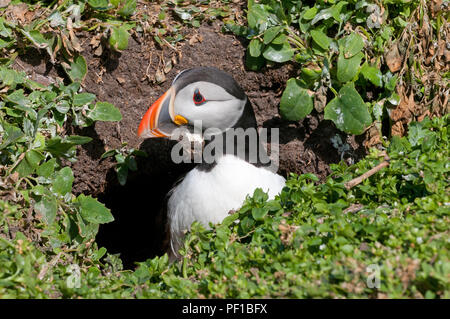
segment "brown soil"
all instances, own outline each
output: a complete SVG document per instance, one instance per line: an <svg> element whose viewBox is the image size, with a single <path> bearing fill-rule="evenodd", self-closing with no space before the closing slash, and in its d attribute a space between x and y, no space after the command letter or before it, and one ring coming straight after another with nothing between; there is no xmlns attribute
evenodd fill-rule
<svg viewBox="0 0 450 319"><path fill-rule="evenodd" d="M281 119L278 112L280 98L286 82L289 78L296 75L292 66L286 65L276 68L267 68L260 72L249 72L244 69L245 42L232 35L221 33L219 24L202 26L186 37L195 34L198 41L192 44L186 43L178 53L169 48L162 50L137 37L130 39L129 48L120 54L105 50L100 57L94 55L95 49L89 45L90 39L88 35L80 35L89 69L84 84L84 89L97 95L98 100L111 102L121 110L124 119L119 123L97 122L95 126L83 129L72 128L70 133L93 137L93 141L80 147L77 162L71 165L75 176L74 192L95 195L111 209L116 221L101 227L97 240L99 245L107 247L110 253L120 253L126 265L135 260L141 260L161 253L160 243L163 235L161 225L165 217L158 214L164 196L176 179L194 166L186 164L178 165L171 163L170 154L172 141L153 139L143 141L138 138L136 132L141 118L151 103L167 90L176 74L183 69L199 66L214 66L231 74L247 93L254 108L259 127L278 127L280 131L280 164L279 173L286 176L290 173L314 173L322 180L330 173L329 164L339 162L342 156L332 145L330 138L338 134L351 145L352 150L344 155L352 161L357 161L364 153L361 141L356 142L353 137L347 137L338 131L332 122L322 120L322 116L314 112L299 122L289 122ZM130 175L126 185L122 187L118 183L111 159L100 160L101 155L107 150L120 147L122 142L127 142L129 147L140 148L148 153L148 158L138 160L139 171ZM44 59L21 57L18 62L21 68L33 74L36 80L49 81L59 74L48 65ZM149 82L145 75L155 73L165 62L173 59L178 63L166 74L167 80L161 84Z"/></svg>

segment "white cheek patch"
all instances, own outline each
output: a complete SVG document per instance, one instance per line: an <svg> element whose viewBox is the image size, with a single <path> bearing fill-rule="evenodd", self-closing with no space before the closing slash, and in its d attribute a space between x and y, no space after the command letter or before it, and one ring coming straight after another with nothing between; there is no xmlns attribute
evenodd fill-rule
<svg viewBox="0 0 450 319"><path fill-rule="evenodd" d="M234 99L235 100L221 101L211 101L204 106L208 106L200 110L196 110L195 115L197 119L202 120L202 123L205 128L218 128L222 131L230 127L234 126L241 116L243 111L243 105L245 105L242 100Z"/></svg>
<svg viewBox="0 0 450 319"><path fill-rule="evenodd" d="M177 92L174 103L174 114L183 116L192 124L196 121L202 121L202 125L204 129L209 128L218 128L222 131L230 127L234 126L241 116L243 112L246 100L241 100L228 93L224 88L215 84L208 82L201 81L190 84ZM193 98L195 89L198 89L205 99L205 103L201 105L195 105Z"/></svg>

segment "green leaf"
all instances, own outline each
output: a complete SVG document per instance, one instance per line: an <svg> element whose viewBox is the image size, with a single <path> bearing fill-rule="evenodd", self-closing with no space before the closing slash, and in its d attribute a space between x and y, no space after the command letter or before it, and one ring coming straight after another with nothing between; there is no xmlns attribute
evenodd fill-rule
<svg viewBox="0 0 450 319"><path fill-rule="evenodd" d="M23 127L24 131L27 136L32 137L34 134L34 126L32 122L28 118L24 118L23 123Z"/></svg>
<svg viewBox="0 0 450 319"><path fill-rule="evenodd" d="M245 26L240 25L236 23L233 21L228 21L224 26L225 30L229 31L233 33L238 36L244 37L247 36L248 32L248 28Z"/></svg>
<svg viewBox="0 0 450 319"><path fill-rule="evenodd" d="M114 106L113 104L106 102L97 102L94 108L88 115L89 118L95 121L118 121L122 120L122 116L119 109Z"/></svg>
<svg viewBox="0 0 450 319"><path fill-rule="evenodd" d="M361 70L361 74L368 80L376 86L381 87L383 83L383 77L381 71L377 68L370 66L366 63L362 66Z"/></svg>
<svg viewBox="0 0 450 319"><path fill-rule="evenodd" d="M399 105L401 98L397 93L393 92L392 92L390 96L387 97L387 101L393 105Z"/></svg>
<svg viewBox="0 0 450 319"><path fill-rule="evenodd" d="M312 26L316 23L321 20L325 20L331 17L333 17L336 21L340 22L341 21L340 16L342 9L348 2L344 1L339 1L337 4L327 8L321 10L314 18L311 22Z"/></svg>
<svg viewBox="0 0 450 319"><path fill-rule="evenodd" d="M113 27L111 30L111 34L109 39L109 43L111 47L118 51L120 51L125 50L128 46L128 42L129 34L124 26L120 26L122 27Z"/></svg>
<svg viewBox="0 0 450 319"><path fill-rule="evenodd" d="M265 192L260 188L256 188L254 191L253 196L252 196L255 202L262 204L263 203L268 200L268 194Z"/></svg>
<svg viewBox="0 0 450 319"><path fill-rule="evenodd" d="M320 30L312 30L311 32L311 36L315 43L321 47L322 49L326 50L328 49L331 42L331 39L324 33Z"/></svg>
<svg viewBox="0 0 450 319"><path fill-rule="evenodd" d="M44 185L38 184L32 188L32 193L35 195L39 196L43 196L43 195L48 193L48 190L43 186Z"/></svg>
<svg viewBox="0 0 450 319"><path fill-rule="evenodd" d="M58 157L62 156L66 156L70 150L72 148L76 145L84 144L91 141L93 138L74 135L65 138L64 140L57 136L48 140L47 141L45 149L50 152L55 156Z"/></svg>
<svg viewBox="0 0 450 319"><path fill-rule="evenodd" d="M318 11L318 9L317 7L313 7L305 11L302 17L302 18L306 20L310 20L314 18L316 15Z"/></svg>
<svg viewBox="0 0 450 319"><path fill-rule="evenodd" d="M72 135L65 138L65 142L70 143L74 145L82 145L88 143L92 141L92 138L90 137L84 136Z"/></svg>
<svg viewBox="0 0 450 319"><path fill-rule="evenodd" d="M53 223L56 217L57 209L57 203L55 198L51 196L48 196L44 195L39 201L35 203L34 208L36 212L42 216L45 223L49 224Z"/></svg>
<svg viewBox="0 0 450 319"><path fill-rule="evenodd" d="M264 44L266 44L266 45L273 41L279 34L283 28L282 26L276 26L270 28L265 31L263 39L264 40Z"/></svg>
<svg viewBox="0 0 450 319"><path fill-rule="evenodd" d="M13 103L18 105L25 106L29 103L29 99L24 95L24 90L22 89L18 89L20 90L16 90L10 94L5 97L6 100Z"/></svg>
<svg viewBox="0 0 450 319"><path fill-rule="evenodd" d="M40 162L44 159L44 156L38 151L34 150L30 150L25 153L25 159L24 157L16 168L15 171L17 171L21 177L27 176L33 173L38 166Z"/></svg>
<svg viewBox="0 0 450 319"><path fill-rule="evenodd" d="M239 224L239 228L240 227L243 234L247 234L251 230L255 223L255 221L254 219L247 216L243 218Z"/></svg>
<svg viewBox="0 0 450 319"><path fill-rule="evenodd" d="M93 101L95 100L95 95L90 93L79 93L81 94L76 94L73 99L73 105L76 106L80 106L88 104Z"/></svg>
<svg viewBox="0 0 450 319"><path fill-rule="evenodd" d="M52 191L59 194L64 196L65 194L69 193L72 189L72 185L74 180L74 176L72 171L70 167L65 167L58 171L53 181Z"/></svg>
<svg viewBox="0 0 450 319"><path fill-rule="evenodd" d="M67 100L63 100L59 102L55 107L57 111L63 114L66 114L70 109L70 105L68 101Z"/></svg>
<svg viewBox="0 0 450 319"><path fill-rule="evenodd" d="M103 10L107 10L109 6L109 1L107 0L88 0L88 3L89 5L97 10L101 11Z"/></svg>
<svg viewBox="0 0 450 319"><path fill-rule="evenodd" d="M289 43L286 42L281 45L277 45L272 43L264 50L263 55L267 60L280 63L286 62L292 59L293 56L295 51L291 47Z"/></svg>
<svg viewBox="0 0 450 319"><path fill-rule="evenodd" d="M256 58L251 56L249 52L249 50L247 50L246 53L246 58L245 62L246 68L252 71L257 71L262 67L265 65L266 61L263 56L256 57Z"/></svg>
<svg viewBox="0 0 450 319"><path fill-rule="evenodd" d="M6 27L4 23L5 21L3 17L1 17L0 20L0 36L5 38L12 37L13 35L12 30L10 28Z"/></svg>
<svg viewBox="0 0 450 319"><path fill-rule="evenodd" d="M271 43L274 44L281 44L286 43L288 42L287 37L287 35L283 33L279 34L276 38L275 36L275 40L274 38Z"/></svg>
<svg viewBox="0 0 450 319"><path fill-rule="evenodd" d="M332 17L332 13L331 8L325 8L327 9L323 9L317 14L316 14L314 18L311 22L312 26L313 25L317 22L321 20L327 19L331 17Z"/></svg>
<svg viewBox="0 0 450 319"><path fill-rule="evenodd" d="M263 47L263 43L258 39L252 39L249 45L249 52L251 56L255 57L259 57L261 54L262 49Z"/></svg>
<svg viewBox="0 0 450 319"><path fill-rule="evenodd" d="M343 245L341 249L342 249L343 252L347 254L351 254L353 251L353 246L349 244L345 244L347 245Z"/></svg>
<svg viewBox="0 0 450 319"><path fill-rule="evenodd" d="M302 119L308 115L312 111L313 107L313 102L312 98L308 93L308 91L300 86L300 81L296 79L292 78L287 81L287 86L281 98L280 105L280 112L283 118L290 120L297 121Z"/></svg>
<svg viewBox="0 0 450 319"><path fill-rule="evenodd" d="M126 159L126 164L131 171L137 171L137 163L134 157L132 156L128 156Z"/></svg>
<svg viewBox="0 0 450 319"><path fill-rule="evenodd" d="M117 8L121 2L122 1L124 0L109 0L109 2L114 6L112 7Z"/></svg>
<svg viewBox="0 0 450 319"><path fill-rule="evenodd" d="M105 255L107 251L105 247L102 247L97 250L97 251L93 253L92 258L97 261Z"/></svg>
<svg viewBox="0 0 450 319"><path fill-rule="evenodd" d="M102 154L101 159L103 159L109 157L110 157L116 154L117 151L114 149L107 151Z"/></svg>
<svg viewBox="0 0 450 319"><path fill-rule="evenodd" d="M301 81L306 83L309 87L313 86L315 82L319 80L321 76L322 71L321 70L306 68L302 68L300 75L300 77Z"/></svg>
<svg viewBox="0 0 450 319"><path fill-rule="evenodd" d="M397 79L398 79L397 75L392 75L388 70L388 73L383 76L383 80L385 84L385 88L389 90L389 91L393 91L395 88L397 83Z"/></svg>
<svg viewBox="0 0 450 319"><path fill-rule="evenodd" d="M308 245L311 246L318 246L322 243L322 239L318 237L314 237L312 238L308 241Z"/></svg>
<svg viewBox="0 0 450 319"><path fill-rule="evenodd" d="M17 85L25 82L25 73L23 72L18 72L5 67L0 67L0 81L3 85L4 86L9 86L11 89L15 89Z"/></svg>
<svg viewBox="0 0 450 319"><path fill-rule="evenodd" d="M337 70L337 77L340 82L346 82L351 80L357 75L362 59L365 55L361 52L352 57L348 59L346 59L342 53L342 51L339 55L338 59Z"/></svg>
<svg viewBox="0 0 450 319"><path fill-rule="evenodd" d="M260 208L255 208L257 207L253 208L252 209L252 217L257 221L262 221L267 214L268 213L268 209L264 207Z"/></svg>
<svg viewBox="0 0 450 319"><path fill-rule="evenodd" d="M34 150L30 150L25 154L26 159L32 168L33 167L35 170L39 165L39 163L45 158L43 154L42 154L38 151Z"/></svg>
<svg viewBox="0 0 450 319"><path fill-rule="evenodd" d="M118 164L121 164L125 163L125 157L121 152L120 154L119 152L115 154L115 159Z"/></svg>
<svg viewBox="0 0 450 319"><path fill-rule="evenodd" d="M248 11L247 18L248 26L253 29L258 30L260 34L266 30L268 26L268 22L270 13L267 10L267 6L260 4L254 4Z"/></svg>
<svg viewBox="0 0 450 319"><path fill-rule="evenodd" d="M67 74L73 82L82 82L87 73L87 65L85 60L83 56L79 55L80 56L75 57L73 62L71 63L70 68L71 69L65 69Z"/></svg>
<svg viewBox="0 0 450 319"><path fill-rule="evenodd" d="M332 15L335 20L339 22L341 21L340 15L342 10L348 3L349 2L343 1L339 1L329 9L331 9L331 11Z"/></svg>
<svg viewBox="0 0 450 319"><path fill-rule="evenodd" d="M24 177L29 175L33 173L35 168L24 158L17 166L15 169L19 174L20 177Z"/></svg>
<svg viewBox="0 0 450 319"><path fill-rule="evenodd" d="M126 0L125 4L118 12L119 15L124 16L129 16L133 14L136 9L136 0Z"/></svg>
<svg viewBox="0 0 450 319"><path fill-rule="evenodd" d="M53 158L45 162L38 167L36 171L36 173L40 176L47 178L49 178L53 173L57 165L56 163L56 159L54 158Z"/></svg>
<svg viewBox="0 0 450 319"><path fill-rule="evenodd" d="M122 164L117 166L117 174L118 180L120 185L124 186L126 183L128 175L128 168L126 164Z"/></svg>
<svg viewBox="0 0 450 319"><path fill-rule="evenodd" d="M19 139L23 136L24 136L24 134L20 129L20 128L14 126L10 126L6 131L6 137L3 141L3 142L0 146L0 150L4 149L5 148L9 145L16 142Z"/></svg>
<svg viewBox="0 0 450 319"><path fill-rule="evenodd" d="M80 205L81 211L81 215L83 219L91 223L100 224L108 223L114 221L114 218L111 213L109 209L95 199L90 196L85 196L84 194L80 194L76 200Z"/></svg>
<svg viewBox="0 0 450 319"><path fill-rule="evenodd" d="M426 129L422 127L421 123L414 122L410 124L409 129L408 139L411 145L414 146L422 145L424 139L430 132Z"/></svg>
<svg viewBox="0 0 450 319"><path fill-rule="evenodd" d="M364 42L362 38L359 34L355 33L351 33L351 34L339 40L338 42L340 53L342 53L345 58L350 58L361 51L364 47Z"/></svg>
<svg viewBox="0 0 450 319"><path fill-rule="evenodd" d="M43 33L37 30L32 30L28 32L22 29L19 30L26 36L24 37L28 38L33 44L33 45L40 49L48 48L52 43L53 42L53 38L49 39L45 38Z"/></svg>
<svg viewBox="0 0 450 319"><path fill-rule="evenodd" d="M76 223L78 227L80 236L84 238L94 238L97 233L99 228L99 224L95 223L85 223L85 220L78 214L75 216L77 217L77 221Z"/></svg>
<svg viewBox="0 0 450 319"><path fill-rule="evenodd" d="M269 211L274 212L281 211L283 208L280 202L276 200L271 200L267 202L265 206Z"/></svg>
<svg viewBox="0 0 450 319"><path fill-rule="evenodd" d="M48 140L47 141L46 145L45 150L49 151L52 155L56 157L60 157L67 156L70 150L70 149L74 147L74 143L68 143L62 140L60 136L55 136L55 137Z"/></svg>
<svg viewBox="0 0 450 319"><path fill-rule="evenodd" d="M338 97L335 98L326 105L324 112L324 119L332 120L339 129L348 133L358 135L363 133L366 127L368 127L372 122L372 120L366 105L361 97L354 87L354 83L348 83L340 89Z"/></svg>

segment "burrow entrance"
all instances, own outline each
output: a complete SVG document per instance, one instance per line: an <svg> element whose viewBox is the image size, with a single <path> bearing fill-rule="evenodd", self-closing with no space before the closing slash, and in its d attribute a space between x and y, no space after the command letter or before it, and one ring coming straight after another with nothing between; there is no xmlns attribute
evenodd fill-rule
<svg viewBox="0 0 450 319"><path fill-rule="evenodd" d="M191 164L184 164L176 165L171 162L170 155L170 149L173 144L173 141L147 140L140 147L149 154L149 158L137 158L138 172L130 172L126 185L122 186L118 183L116 173L112 168L107 175L108 182L104 191L98 195L98 199L110 209L115 219L112 223L101 225L96 240L98 245L106 247L109 253L119 253L125 268L132 269L135 261L142 261L164 254L167 248L168 240L166 229L166 215L165 211L166 195L177 180L195 166Z"/></svg>

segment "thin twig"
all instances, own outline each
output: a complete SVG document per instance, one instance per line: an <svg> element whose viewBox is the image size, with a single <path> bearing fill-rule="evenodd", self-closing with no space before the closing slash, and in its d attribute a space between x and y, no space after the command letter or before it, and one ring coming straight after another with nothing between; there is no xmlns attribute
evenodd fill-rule
<svg viewBox="0 0 450 319"><path fill-rule="evenodd" d="M164 43L168 46L173 50L176 52L178 52L178 50L165 39L162 39Z"/></svg>
<svg viewBox="0 0 450 319"><path fill-rule="evenodd" d="M368 171L362 175L358 177L353 179L346 183L345 184L346 189L348 190L355 186L359 184L363 181L376 173L385 167L387 167L389 164L389 160L387 160L379 164L375 167Z"/></svg>

